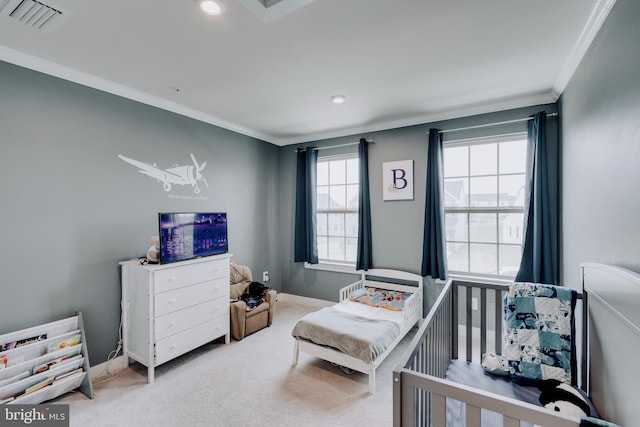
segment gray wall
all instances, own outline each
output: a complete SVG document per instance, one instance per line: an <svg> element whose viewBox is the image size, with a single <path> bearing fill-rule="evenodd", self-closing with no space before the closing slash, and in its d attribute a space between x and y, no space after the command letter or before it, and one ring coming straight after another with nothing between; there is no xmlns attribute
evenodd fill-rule
<svg viewBox="0 0 640 427"><path fill-rule="evenodd" d="M640 272L640 51L640 26L636 20L640 15L640 2L633 0L618 0L595 40L576 71L560 100L563 156L563 216L563 281L567 286L580 287L579 264L583 262L600 262L617 264Z"/></svg>
<svg viewBox="0 0 640 427"><path fill-rule="evenodd" d="M563 284L580 288L580 275L579 264L583 262L596 262L616 264L640 273L640 73L640 28L637 19L640 14L640 3L636 0L618 0L596 38L569 83L560 100L563 168L562 180L563 206L562 222L563 262ZM621 381L606 385L614 391L611 395L594 394L594 403L600 414L619 425L636 425L638 419L623 419L630 411L620 410L637 404L635 398L637 385L629 375L627 383ZM607 382L608 374L617 370L606 365L607 360L618 365L617 351L636 355L640 348L640 343L629 341L626 349L609 348L593 352L593 365L598 377ZM617 323L601 316L594 331L615 331ZM639 301L629 300L630 311L638 311ZM605 402L616 402L612 406ZM603 351L608 357L602 358Z"/></svg>
<svg viewBox="0 0 640 427"><path fill-rule="evenodd" d="M530 107L452 120L326 140L304 145L321 147L356 142L362 137L375 141L369 152L370 186L373 244L373 264L375 268L390 268L420 273L421 268L426 176L426 154L429 128L433 127L444 130L524 118L542 110L548 113L556 112L556 104ZM284 291L291 293L333 301L337 301L339 288L353 281L356 276L306 269L299 263L293 263L295 176L295 147L288 147L280 152L281 212L281 224L283 248L283 263ZM382 162L414 159L414 201L382 201ZM526 122L445 134L444 141L522 131L526 132ZM548 144L551 148L550 162L558 163L558 120L550 117L547 128ZM429 282L425 293L427 306L435 300L438 292L433 283ZM333 154L334 150L321 150L321 154ZM357 145L351 148L357 153Z"/></svg>
<svg viewBox="0 0 640 427"><path fill-rule="evenodd" d="M2 276L0 284L0 333L66 317L78 309L84 313L92 365L103 362L117 344L121 293L118 261L145 255L152 234L157 234L157 213L161 211L228 211L229 249L237 262L249 265L257 276L269 269L275 288L281 283L277 211L279 147L171 113L5 63L0 62L0 179L2 239L0 261ZM201 162L208 162L203 172L208 184L197 197L189 186L176 186L167 194L162 185L118 158L118 154L167 168L174 164L191 165L190 152Z"/></svg>

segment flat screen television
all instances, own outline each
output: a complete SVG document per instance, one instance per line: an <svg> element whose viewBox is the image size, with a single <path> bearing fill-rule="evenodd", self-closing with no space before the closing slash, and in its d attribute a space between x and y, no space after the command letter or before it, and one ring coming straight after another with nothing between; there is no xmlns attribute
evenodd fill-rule
<svg viewBox="0 0 640 427"><path fill-rule="evenodd" d="M223 212L215 213L159 213L160 260L162 264L228 253L227 214Z"/></svg>

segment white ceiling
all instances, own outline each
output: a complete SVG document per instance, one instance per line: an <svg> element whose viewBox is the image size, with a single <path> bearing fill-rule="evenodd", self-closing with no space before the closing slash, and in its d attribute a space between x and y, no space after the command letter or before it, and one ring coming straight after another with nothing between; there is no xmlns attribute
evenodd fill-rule
<svg viewBox="0 0 640 427"><path fill-rule="evenodd" d="M269 0L225 0L226 13L216 18L201 13L194 0L39 0L63 12L60 24L45 32L34 29L9 18L7 3L20 0L0 0L0 56L3 60L182 114L279 145L285 145L556 101L616 0L345 0L283 0L266 10ZM329 99L334 94L346 95L346 103L334 106Z"/></svg>

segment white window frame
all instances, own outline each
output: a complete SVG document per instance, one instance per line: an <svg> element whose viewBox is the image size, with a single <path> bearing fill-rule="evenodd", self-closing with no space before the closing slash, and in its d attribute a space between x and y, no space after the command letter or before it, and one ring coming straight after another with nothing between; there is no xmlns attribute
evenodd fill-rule
<svg viewBox="0 0 640 427"><path fill-rule="evenodd" d="M448 269L449 276L460 279L492 283L500 283L511 282L515 276L499 274L500 258L500 246L519 246L522 250L522 242L518 245L513 243L500 243L499 215L505 213L520 213L524 216L524 206L500 206L497 199L497 206L476 206L458 207L444 206L446 228L446 215L452 213L461 214L467 214L467 235L465 241L450 241L459 243L466 243L468 252L471 244L471 228L469 218L470 214L482 213L495 214L497 223L495 243L480 242L487 245L496 245L496 268L497 274L480 273L471 271L471 253L467 253L467 272ZM443 143L444 149L461 146L469 146L523 140L527 139L526 131L508 134L448 141ZM500 173L500 152L496 149L497 163L496 174L489 174L483 176L491 177L495 176L497 180L497 197L500 193L500 176L514 175L516 173ZM466 177L470 177L470 157ZM446 240L447 254L450 240ZM481 177L484 175L473 175L473 177Z"/></svg>
<svg viewBox="0 0 640 427"><path fill-rule="evenodd" d="M325 258L321 258L319 252L318 257L318 264L313 264L305 263L305 268L330 271L350 273L356 273L355 267L356 261L340 260L334 260ZM335 161L358 160L358 153L349 153L345 154L319 157L317 163L320 164ZM316 205L316 215L321 213L353 214L358 215L358 207L353 208L335 209L319 209ZM347 239L346 230L346 218L345 220L345 230L341 237ZM347 185L354 185L354 183L345 182L345 191ZM316 231L316 239L320 237ZM356 240L359 233L359 229L356 235ZM318 188L318 183L316 186L316 193ZM359 175L357 184L359 185Z"/></svg>

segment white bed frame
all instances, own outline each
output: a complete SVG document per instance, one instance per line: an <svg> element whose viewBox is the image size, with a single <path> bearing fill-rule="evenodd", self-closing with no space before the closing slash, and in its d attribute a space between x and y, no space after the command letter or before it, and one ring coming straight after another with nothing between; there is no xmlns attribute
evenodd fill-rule
<svg viewBox="0 0 640 427"><path fill-rule="evenodd" d="M446 400L451 399L466 403L466 427L481 427L481 409L492 411L502 415L504 427L519 427L521 419L536 425L560 427L577 427L581 424L578 418L550 411L545 408L459 384L446 379L446 372L451 360L458 358L459 347L466 346L466 360L476 359L472 349L473 321L472 298L478 298L480 326L480 353L491 351L501 354L502 326L502 301L507 285L483 285L458 281L448 282L414 338L409 348L394 371L393 427L416 426L446 427ZM620 267L591 263L581 265L582 277L582 323L576 311L576 333L582 335L582 350L578 352L578 364L582 361L580 386L587 392L600 416L619 425L634 425L640 417L640 407L635 400L637 386L640 382L640 370L634 368L640 345L640 275ZM487 347L488 337L495 341L495 348ZM488 326L495 322L495 331L490 331ZM465 332L461 340L458 336L460 330Z"/></svg>
<svg viewBox="0 0 640 427"><path fill-rule="evenodd" d="M405 303L403 312L405 316L404 328L396 339L388 346L386 350L373 361L368 363L329 347L315 344L305 340L295 339L295 345L292 366L297 365L300 351L368 375L369 379L369 393L375 394L375 385L376 369L390 354L409 331L417 324L421 324L423 311L423 277L419 275L402 271L385 269L373 269L362 273L360 280L340 290L340 302L347 300L354 291L366 287L373 287L404 292L408 292L413 294ZM410 285L387 282L390 281L412 282L417 285Z"/></svg>

